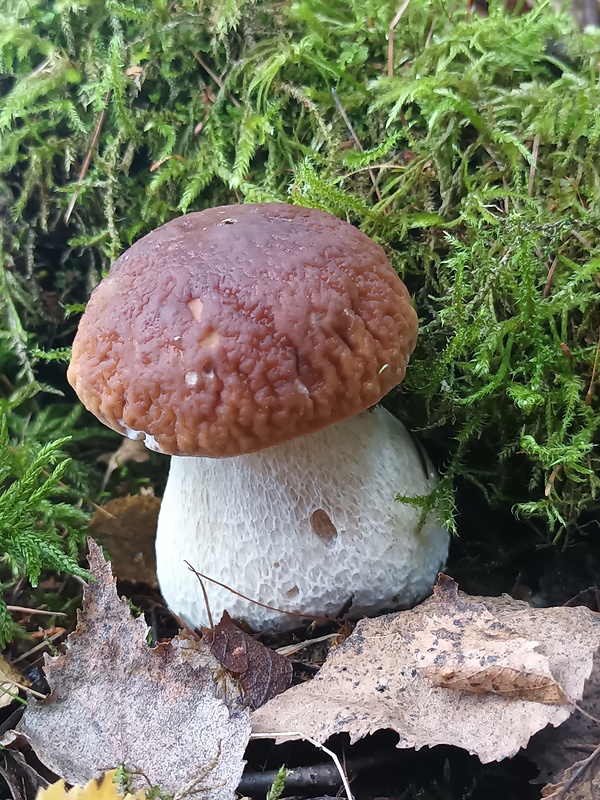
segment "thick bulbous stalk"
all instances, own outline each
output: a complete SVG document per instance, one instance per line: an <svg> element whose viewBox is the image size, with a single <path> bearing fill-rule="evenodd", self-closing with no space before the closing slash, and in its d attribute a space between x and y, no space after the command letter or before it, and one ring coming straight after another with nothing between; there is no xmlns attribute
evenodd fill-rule
<svg viewBox="0 0 600 800"><path fill-rule="evenodd" d="M254 454L221 459L173 457L158 524L157 547L158 576L163 594L172 610L193 626L208 625L208 614L200 583L184 562L188 561L196 570L259 602L287 611L335 617L351 598L350 617L413 605L427 594L447 554L449 534L433 513L419 531L420 510L394 501L398 493L408 496L430 494L437 478L402 424L380 407L315 433ZM207 580L205 584L213 618L217 621L224 609L257 630L273 630L297 627L301 619L259 606Z"/></svg>

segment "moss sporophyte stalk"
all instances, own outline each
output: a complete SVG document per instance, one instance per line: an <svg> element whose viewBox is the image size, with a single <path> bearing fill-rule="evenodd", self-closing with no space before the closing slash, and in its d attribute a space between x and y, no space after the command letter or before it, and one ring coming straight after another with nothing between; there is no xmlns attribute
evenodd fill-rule
<svg viewBox="0 0 600 800"><path fill-rule="evenodd" d="M518 514L539 518L550 539L584 525L598 507L598 379L600 228L598 35L578 32L573 21L543 2L525 14L512 14L494 2L485 18L459 3L450 14L445 3L411 0L393 34L392 62L388 64L388 34L398 3L354 0L338 8L317 0L283 3L181 0L176 4L136 0L89 4L73 0L5 0L0 38L0 213L2 310L0 356L8 381L3 408L13 444L19 443L17 417L33 417L53 399L38 387L66 388L57 364L41 365L40 352L69 346L78 320L64 311L83 303L113 261L139 237L181 213L237 202L286 201L327 210L352 223L380 243L412 293L421 324L419 340L395 409L422 440L446 453L436 498L448 523L454 525L454 480L460 476L478 484L492 499L511 503ZM94 478L88 476L78 490L93 495Z"/></svg>

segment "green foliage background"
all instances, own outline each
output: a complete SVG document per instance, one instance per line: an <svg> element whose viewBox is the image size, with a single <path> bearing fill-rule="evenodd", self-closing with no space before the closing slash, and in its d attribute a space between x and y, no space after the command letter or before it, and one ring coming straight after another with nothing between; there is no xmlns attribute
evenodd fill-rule
<svg viewBox="0 0 600 800"><path fill-rule="evenodd" d="M282 200L323 208L351 221L382 244L412 292L421 318L421 335L403 390L389 400L398 414L447 453L437 498L450 525L454 525L453 482L460 475L482 487L491 498L511 501L517 514L543 518L550 537L566 533L589 520L598 506L599 399L594 365L599 339L600 204L599 177L600 37L578 32L570 18L541 3L530 14L512 15L493 2L487 18L469 12L462 2L451 13L442 1L412 0L394 32L392 74L388 76L388 27L398 8L396 0L253 2L246 0L4 0L0 42L0 134L1 348L12 358L10 416L19 409L19 391L35 416L48 400L36 397L40 349L68 347L75 323L63 310L82 303L112 261L135 239L179 213L224 203ZM78 179L91 150L89 169Z"/></svg>

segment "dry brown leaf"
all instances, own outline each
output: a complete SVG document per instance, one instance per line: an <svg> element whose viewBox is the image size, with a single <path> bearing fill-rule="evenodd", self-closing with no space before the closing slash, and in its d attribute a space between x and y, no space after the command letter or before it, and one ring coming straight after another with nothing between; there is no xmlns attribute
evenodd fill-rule
<svg viewBox="0 0 600 800"><path fill-rule="evenodd" d="M84 786L73 786L70 790L66 789L64 779L39 790L36 796L36 800L145 800L146 796L145 790L141 790L134 795L120 793L115 782L116 770L111 770L105 774L101 781L91 780Z"/></svg>
<svg viewBox="0 0 600 800"><path fill-rule="evenodd" d="M110 566L103 560L101 549L90 540L90 567L96 580L86 588L76 631L68 638L66 654L53 658L46 657L45 671L52 694L41 704L31 700L17 731L30 743L41 762L72 784L83 784L100 773L122 764L133 774L133 787L138 790L149 782L170 793L200 791L204 800L232 800L244 767L243 754L250 734L249 711L238 706L239 687L229 678L204 644L182 636L152 649L145 644L149 629L142 618L133 619L125 601L118 598ZM4 740L14 739L14 732Z"/></svg>
<svg viewBox="0 0 600 800"><path fill-rule="evenodd" d="M537 651L538 643L520 636L507 625L500 626L496 617L486 609L460 597L457 584L449 577L440 575L433 591L438 602L435 612L426 619L421 646L422 654L419 664L420 671L430 679L435 686L480 694L491 693L510 699L520 699L550 704L570 704L569 700L551 674L547 656Z"/></svg>
<svg viewBox="0 0 600 800"><path fill-rule="evenodd" d="M235 625L226 610L219 623L214 629L206 631L203 635L203 639L217 660L237 677L244 691L245 699L252 710L256 709L291 686L293 673L292 663L287 658L268 648Z"/></svg>
<svg viewBox="0 0 600 800"><path fill-rule="evenodd" d="M10 665L0 653L0 708L10 705L14 700L14 695L19 695L19 688L18 684L25 685L29 685L29 682L11 665Z"/></svg>
<svg viewBox="0 0 600 800"><path fill-rule="evenodd" d="M107 550L112 562L115 574L119 579L144 582L155 588L159 587L156 572L155 539L158 516L161 502L159 498L147 495L135 495L110 500L103 506L97 509L90 523L90 527L95 537Z"/></svg>
<svg viewBox="0 0 600 800"><path fill-rule="evenodd" d="M549 724L558 725L569 717L572 706L534 702L519 698L436 687L422 670L431 668L432 621L437 621L437 641L445 637L459 646L466 633L462 619L483 620L484 642L495 633L500 639L511 634L517 639L536 642L535 652L546 656L550 674L571 700L579 700L592 667L592 658L600 640L600 619L586 608L534 608L506 596L498 598L470 597L458 592L455 613L451 614L447 595L441 591L413 610L361 621L348 639L332 651L315 679L280 694L253 714L253 733L285 740L288 732L308 736L322 742L335 733L348 732L353 742L380 729L391 728L399 734L398 747L407 748L449 744L463 748L487 762L510 757L527 744L532 734Z"/></svg>
<svg viewBox="0 0 600 800"><path fill-rule="evenodd" d="M583 761L576 763L565 771L563 778L558 784L544 786L541 797L545 800L598 800L600 796L600 744L592 754L592 755Z"/></svg>

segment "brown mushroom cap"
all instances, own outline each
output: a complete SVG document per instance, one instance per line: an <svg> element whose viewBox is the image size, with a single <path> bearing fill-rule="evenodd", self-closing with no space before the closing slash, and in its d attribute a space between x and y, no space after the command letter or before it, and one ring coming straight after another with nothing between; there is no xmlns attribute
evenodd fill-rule
<svg viewBox="0 0 600 800"><path fill-rule="evenodd" d="M375 404L402 379L416 339L417 317L405 287L387 260L383 249L354 227L325 212L284 204L253 204L215 208L177 218L142 238L120 257L92 295L76 335L68 378L85 406L109 427L135 438L145 438L148 446L168 454L219 457L250 453L310 433L354 415Z"/></svg>

